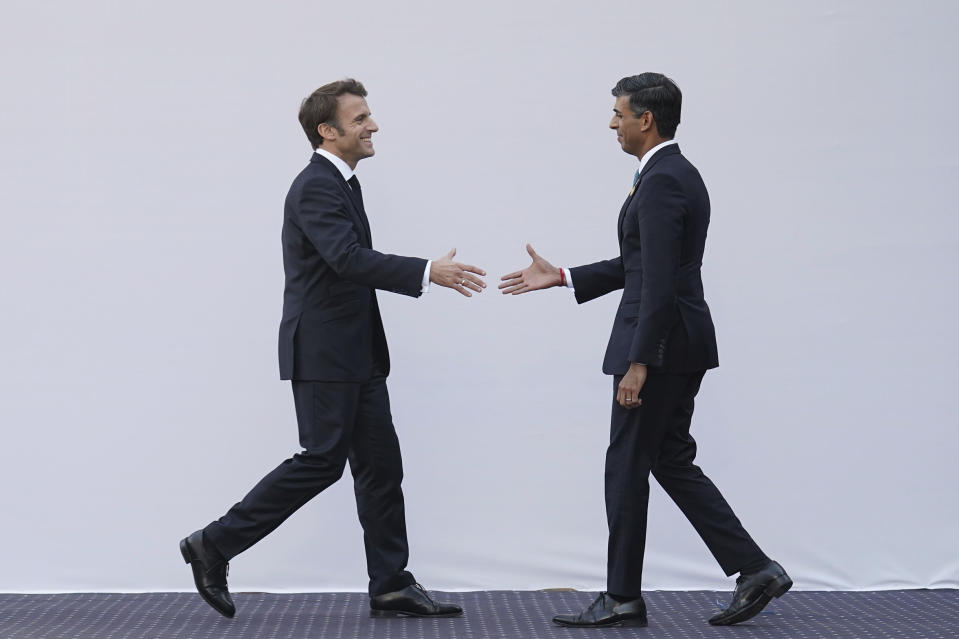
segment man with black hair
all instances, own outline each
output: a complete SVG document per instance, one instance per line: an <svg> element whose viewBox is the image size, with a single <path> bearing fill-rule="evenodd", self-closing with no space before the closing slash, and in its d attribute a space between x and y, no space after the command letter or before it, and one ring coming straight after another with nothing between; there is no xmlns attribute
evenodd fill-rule
<svg viewBox="0 0 959 639"><path fill-rule="evenodd" d="M555 286L573 287L578 304L617 290L623 291L604 359L603 372L615 378L610 440L606 460L605 490L608 525L608 589L580 614L554 616L557 625L587 627L647 624L646 607L641 595L649 490L648 477L651 472L695 528L727 575L740 574L730 606L708 620L713 625L729 625L754 617L774 597L782 596L793 583L779 564L769 559L751 538L716 487L693 462L697 447L689 431L695 398L706 370L719 366L714 328L704 297L701 268L710 213L709 195L697 169L683 156L673 138L680 119L682 95L676 83L660 73L645 73L620 80L611 93L616 99L610 124L623 151L640 159L633 186L619 214L617 229L620 254L612 259L570 269L554 267L527 245L533 263L526 269L503 276L502 292L515 295Z"/></svg>
<svg viewBox="0 0 959 639"><path fill-rule="evenodd" d="M282 235L285 287L279 338L280 378L291 380L302 451L281 463L223 516L179 542L182 556L191 565L196 586L203 599L224 616L233 617L236 609L226 582L228 562L274 530L297 509L340 478L348 461L353 476L358 515L363 531L369 577L370 604L373 616L451 617L462 613L460 606L435 602L406 569L409 554L401 482L403 474L400 450L391 415L386 379L391 367L375 289L419 297L433 283L453 289L467 297L485 288L482 269L453 261L455 249L435 260L384 254L374 250L360 185L354 171L358 162L374 154L372 135L379 130L367 106L365 87L354 79L347 79L322 86L303 101L298 118L314 150L310 162L293 181L286 199Z"/></svg>

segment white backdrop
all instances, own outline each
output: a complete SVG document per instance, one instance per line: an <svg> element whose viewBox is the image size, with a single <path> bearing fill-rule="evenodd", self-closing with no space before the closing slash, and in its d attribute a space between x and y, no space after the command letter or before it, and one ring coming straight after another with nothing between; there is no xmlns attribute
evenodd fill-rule
<svg viewBox="0 0 959 639"><path fill-rule="evenodd" d="M487 268L492 290L499 276L527 264L526 241L557 265L574 265L615 255L615 219L636 165L606 129L617 79L646 70L665 71L684 89L685 103L678 139L709 185L714 213L703 274L719 337L722 367L706 376L693 423L702 463L762 547L807 590L959 586L955 387L959 223L952 193L957 167L956 91L958 6L952 2L837 1L724 3L611 1L449 3L35 2L5 0L1 18L0 241L2 396L0 591L190 590L192 580L177 551L177 540L218 516L297 446L291 391L277 376L276 343L283 280L279 236L285 190L311 153L295 117L300 99L322 83L349 75L364 81L377 122L376 157L359 165L377 248L433 258L456 246L462 259ZM412 570L434 589L602 588L606 571L602 479L612 382L599 371L617 296L578 307L566 290L506 299L491 290L471 300L439 288L418 300L380 294L393 358L392 402L404 454ZM366 576L350 481L344 479L231 565L233 590L365 590ZM645 586L650 589L731 587L681 514L654 484Z"/></svg>

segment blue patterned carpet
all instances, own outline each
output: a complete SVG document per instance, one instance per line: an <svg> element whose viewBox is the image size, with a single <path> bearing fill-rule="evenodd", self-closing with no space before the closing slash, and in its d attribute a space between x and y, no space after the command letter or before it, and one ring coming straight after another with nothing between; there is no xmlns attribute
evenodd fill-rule
<svg viewBox="0 0 959 639"><path fill-rule="evenodd" d="M791 592L770 604L764 612L746 624L723 628L710 627L705 620L727 602L730 593L702 592L646 592L650 627L590 630L557 628L549 621L555 613L578 611L592 600L594 592L495 591L442 594L442 599L463 605L464 617L451 619L370 619L367 596L361 593L270 594L236 594L237 616L231 620L219 616L194 593L23 595L0 595L0 639L218 639L340 639L355 638L415 639L558 638L567 639L634 636L664 639L693 639L706 637L828 639L943 639L959 637L959 590L913 590L874 592Z"/></svg>

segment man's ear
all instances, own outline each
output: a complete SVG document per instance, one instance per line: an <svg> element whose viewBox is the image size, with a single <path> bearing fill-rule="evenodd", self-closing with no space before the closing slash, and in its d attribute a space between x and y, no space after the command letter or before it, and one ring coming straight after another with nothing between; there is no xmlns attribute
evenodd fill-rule
<svg viewBox="0 0 959 639"><path fill-rule="evenodd" d="M651 130L655 125L653 116L651 112L647 110L640 117L640 126L641 130L645 132Z"/></svg>
<svg viewBox="0 0 959 639"><path fill-rule="evenodd" d="M337 137L338 132L334 126L328 123L322 123L317 126L317 131L321 137L325 140L334 141Z"/></svg>

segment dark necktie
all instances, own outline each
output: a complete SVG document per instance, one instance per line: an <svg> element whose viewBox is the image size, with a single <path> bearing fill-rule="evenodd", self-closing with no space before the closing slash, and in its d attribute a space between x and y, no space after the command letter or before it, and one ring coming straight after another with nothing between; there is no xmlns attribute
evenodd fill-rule
<svg viewBox="0 0 959 639"><path fill-rule="evenodd" d="M361 210L365 209L364 208L363 203L361 186L357 177L354 174L348 181L352 192Z"/></svg>
<svg viewBox="0 0 959 639"><path fill-rule="evenodd" d="M351 192L360 214L360 218L367 236L367 241L371 243L371 233L368 220L367 219L363 202L361 186L357 177L354 175L347 181L350 188Z"/></svg>

